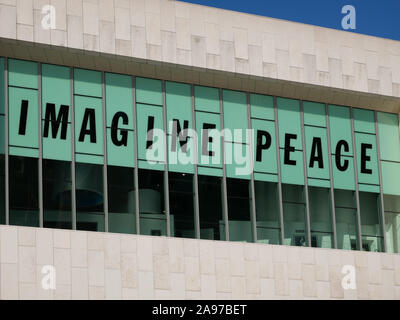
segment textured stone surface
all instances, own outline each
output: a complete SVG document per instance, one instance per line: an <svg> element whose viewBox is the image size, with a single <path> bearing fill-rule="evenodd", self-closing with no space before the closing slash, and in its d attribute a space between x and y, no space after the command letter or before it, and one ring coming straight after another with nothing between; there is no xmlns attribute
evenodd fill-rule
<svg viewBox="0 0 400 320"><path fill-rule="evenodd" d="M400 257L394 254L344 251L329 249L305 248L258 244L129 235L5 226L0 226L0 299L275 299L399 299L400 287ZM354 265L356 272L356 290L344 290L341 283L344 276L341 269L345 265ZM56 290L46 290L42 288L43 273L42 268L46 265L54 265L56 272Z"/></svg>
<svg viewBox="0 0 400 320"><path fill-rule="evenodd" d="M44 15L41 10L46 1L20 0L0 0L0 40L8 45L0 43L0 55L89 68L154 77L239 90L255 91L289 97L369 108L377 108L392 112L400 112L400 42L391 40L235 12L170 0L146 1L142 0L120 1L96 0L56 0L50 2L56 8L56 30L44 30L41 25ZM32 42L40 46L33 46L28 43Z"/></svg>

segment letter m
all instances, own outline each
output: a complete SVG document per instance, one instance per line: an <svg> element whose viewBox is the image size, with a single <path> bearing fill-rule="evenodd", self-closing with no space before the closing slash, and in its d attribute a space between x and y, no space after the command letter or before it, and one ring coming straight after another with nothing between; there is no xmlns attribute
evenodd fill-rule
<svg viewBox="0 0 400 320"><path fill-rule="evenodd" d="M68 122L69 110L69 106L61 105L58 114L56 118L56 111L55 104L51 103L46 103L45 121L44 128L43 137L47 138L49 135L49 129L51 124L52 139L58 138L57 137L60 125L62 125L61 134L61 139L66 140Z"/></svg>

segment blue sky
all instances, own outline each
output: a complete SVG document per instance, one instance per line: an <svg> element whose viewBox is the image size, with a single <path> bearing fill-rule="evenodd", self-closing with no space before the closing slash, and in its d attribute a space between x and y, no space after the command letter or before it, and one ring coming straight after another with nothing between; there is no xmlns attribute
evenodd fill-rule
<svg viewBox="0 0 400 320"><path fill-rule="evenodd" d="M343 16L341 10L344 5L353 5L356 10L356 30L347 32L353 32L387 38L396 40L400 40L400 0L241 0L184 0L187 2L199 4L271 17L342 30L341 23Z"/></svg>

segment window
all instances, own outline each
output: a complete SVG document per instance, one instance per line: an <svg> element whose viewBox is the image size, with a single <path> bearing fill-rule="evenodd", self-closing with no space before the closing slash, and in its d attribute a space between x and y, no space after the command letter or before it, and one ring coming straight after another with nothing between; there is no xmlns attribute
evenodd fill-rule
<svg viewBox="0 0 400 320"><path fill-rule="evenodd" d="M10 215L10 224L13 225L39 227L39 221L38 180L38 159L25 157L14 156L10 156L9 161L9 173L10 179L9 183Z"/></svg>
<svg viewBox="0 0 400 320"><path fill-rule="evenodd" d="M169 172L169 192L170 214L171 226L174 220L174 237L196 238L194 206L193 183L193 175L182 173L175 173Z"/></svg>
<svg viewBox="0 0 400 320"><path fill-rule="evenodd" d="M400 196L390 195L384 195L385 220L385 228L386 236L387 252L392 253L400 253Z"/></svg>
<svg viewBox="0 0 400 320"><path fill-rule="evenodd" d="M199 175L198 180L199 204L200 226L200 235L201 239L220 240L225 240L225 225L222 208L222 191L221 193L222 182L220 177L208 176Z"/></svg>
<svg viewBox="0 0 400 320"><path fill-rule="evenodd" d="M104 204L103 175L103 166L83 163L76 163L76 194L77 230L96 231L105 231Z"/></svg>
<svg viewBox="0 0 400 320"><path fill-rule="evenodd" d="M253 242L252 227L252 223L250 215L251 200L249 196L249 181L247 180L228 178L227 181L227 196L228 206L229 228L229 241L238 241Z"/></svg>
<svg viewBox="0 0 400 320"><path fill-rule="evenodd" d="M331 196L329 188L313 187L309 187L310 224L311 229L312 243L311 245L314 247L325 248L334 248L333 239L332 214L331 205Z"/></svg>
<svg viewBox="0 0 400 320"><path fill-rule="evenodd" d="M109 207L108 222L109 232L132 234L136 234L136 200L135 196L134 173L135 169L126 167L109 166L107 169L108 181L108 209Z"/></svg>
<svg viewBox="0 0 400 320"><path fill-rule="evenodd" d="M360 213L361 227L363 250L368 251L379 252L383 252L383 233L381 219L381 212L380 195L376 193L361 192L359 193L360 199Z"/></svg>
<svg viewBox="0 0 400 320"><path fill-rule="evenodd" d="M283 211L284 219L284 228L285 244L295 246L307 246L308 243L307 239L306 216L305 191L303 186L296 185L282 184Z"/></svg>
<svg viewBox="0 0 400 320"><path fill-rule="evenodd" d="M5 216L5 159L3 154L0 154L0 224L5 224L6 221Z"/></svg>
<svg viewBox="0 0 400 320"><path fill-rule="evenodd" d="M257 241L261 243L274 244L279 244L281 235L280 228L280 214L278 190L278 184L269 182L255 181L255 194L256 210L257 232Z"/></svg>
<svg viewBox="0 0 400 320"><path fill-rule="evenodd" d="M337 244L339 249L354 250L359 250L360 246L358 239L357 233L357 211L355 195L355 191L345 190L334 190L335 204L336 227L337 237Z"/></svg>
<svg viewBox="0 0 400 320"><path fill-rule="evenodd" d="M43 223L44 227L51 228L72 229L71 200L72 181L71 176L71 163L69 162L50 160L43 160L43 200L44 208L43 212L44 216Z"/></svg>
<svg viewBox="0 0 400 320"><path fill-rule="evenodd" d="M139 195L140 217L140 233L144 235L163 236L167 236L167 219L164 207L164 172L162 171L139 169ZM173 234L173 225L171 225L171 234Z"/></svg>

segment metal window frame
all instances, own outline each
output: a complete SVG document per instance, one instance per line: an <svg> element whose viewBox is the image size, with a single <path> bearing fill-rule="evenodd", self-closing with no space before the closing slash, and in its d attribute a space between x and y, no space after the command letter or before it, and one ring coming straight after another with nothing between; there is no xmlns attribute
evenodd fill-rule
<svg viewBox="0 0 400 320"><path fill-rule="evenodd" d="M72 179L71 193L72 227L73 230L77 230L77 220L76 197L76 164L75 159L76 161L75 150L75 112L74 81L74 72L75 68L71 67L70 70L70 96L71 102L70 100L71 106L71 155L71 181Z"/></svg>
<svg viewBox="0 0 400 320"><path fill-rule="evenodd" d="M332 154L331 143L330 130L330 126L329 109L328 104L325 104L326 122L327 138L329 166L330 183L330 187L331 209L331 213L334 242L334 249L337 249L337 241L336 220L335 200L334 195L334 180L333 175Z"/></svg>
<svg viewBox="0 0 400 320"><path fill-rule="evenodd" d="M38 150L39 154L38 163L38 180L39 214L39 227L42 228L44 227L44 210L43 205L44 207L43 198L43 158L42 123L42 63L38 62L38 101L39 99L38 108L38 116L39 120L38 131L38 142L39 146Z"/></svg>
<svg viewBox="0 0 400 320"><path fill-rule="evenodd" d="M195 101L194 90L194 86L195 85L191 84L191 95L192 117L192 129L196 136L192 138L193 142L193 157L194 161L193 165L194 169L193 184L193 200L195 220L195 231L196 239L201 239L200 219L199 204L198 178L198 168L197 164L198 160L198 141L196 127Z"/></svg>
<svg viewBox="0 0 400 320"><path fill-rule="evenodd" d="M311 247L311 234L310 213L309 199L308 188L308 175L306 154L305 137L304 115L303 106L303 100L299 100L300 106L301 127L302 143L302 150L303 162L304 180L304 184L306 208L306 223L308 243L308 247Z"/></svg>
<svg viewBox="0 0 400 320"><path fill-rule="evenodd" d="M105 224L105 232L109 232L109 223L108 219L109 219L108 196L108 179L107 156L107 137L106 118L105 101L106 97L105 86L105 72L103 71L101 72L102 82L102 104L103 126L103 205Z"/></svg>
<svg viewBox="0 0 400 320"><path fill-rule="evenodd" d="M5 117L5 169L4 167L5 173L5 221L6 225L9 225L9 207L10 202L9 199L9 146L8 148L9 142L9 122L8 124L9 119L8 110L9 106L8 89L8 77L9 73L8 68L8 58L5 58L4 63L4 87L5 103L4 107Z"/></svg>
<svg viewBox="0 0 400 320"><path fill-rule="evenodd" d="M359 250L363 252L362 238L361 221L361 217L360 200L359 195L358 174L357 158L356 149L355 137L354 122L354 111L352 107L350 107L351 129L352 138L353 150L354 175L355 181L356 204L357 206L357 236L359 244Z"/></svg>
<svg viewBox="0 0 400 320"><path fill-rule="evenodd" d="M253 135L251 135L249 145L250 161L250 165L252 169L251 175L249 183L250 183L249 194L251 202L250 214L252 230L253 242L257 244L257 227L256 214L255 191L254 166L254 158ZM250 94L249 92L246 93L247 105L248 125L248 129L251 130L252 128L251 117Z"/></svg>
<svg viewBox="0 0 400 320"><path fill-rule="evenodd" d="M221 142L221 156L223 173L221 189L222 201L222 205L223 215L225 226L225 241L229 241L229 217L228 212L227 189L227 177L226 173L225 154L225 140L224 135L221 135L220 144ZM219 87L219 92L220 114L220 126L221 132L223 132L224 124L223 100L223 89Z"/></svg>
<svg viewBox="0 0 400 320"><path fill-rule="evenodd" d="M139 188L138 169L139 171L138 162L138 148L137 135L138 137L137 130L137 122L136 99L136 77L132 75L132 82L133 104L133 111L134 133L134 159L135 163L134 174L135 194L135 198L136 228L136 234L140 235L140 205L139 200L140 202L139 192Z"/></svg>
<svg viewBox="0 0 400 320"><path fill-rule="evenodd" d="M387 252L387 246L386 237L385 226L386 228L385 218L384 197L382 179L381 157L380 152L380 143L379 130L377 112L375 109L374 113L375 131L375 132L377 151L378 170L379 178L380 198L381 220L381 229L383 236L383 252Z"/></svg>
<svg viewBox="0 0 400 320"><path fill-rule="evenodd" d="M274 123L275 121L275 130L276 150L277 158L278 180L278 189L279 201L280 217L281 239L281 245L285 245L284 224L283 199L282 190L282 183L281 166L280 155L279 136L278 117L277 96L273 96L274 112L275 118Z"/></svg>
<svg viewBox="0 0 400 320"><path fill-rule="evenodd" d="M167 221L167 237L171 237L170 218L169 194L169 178L168 151L167 124L166 98L166 81L162 79L162 91L163 113L164 135L164 147L165 153L164 176L164 202L165 210Z"/></svg>

